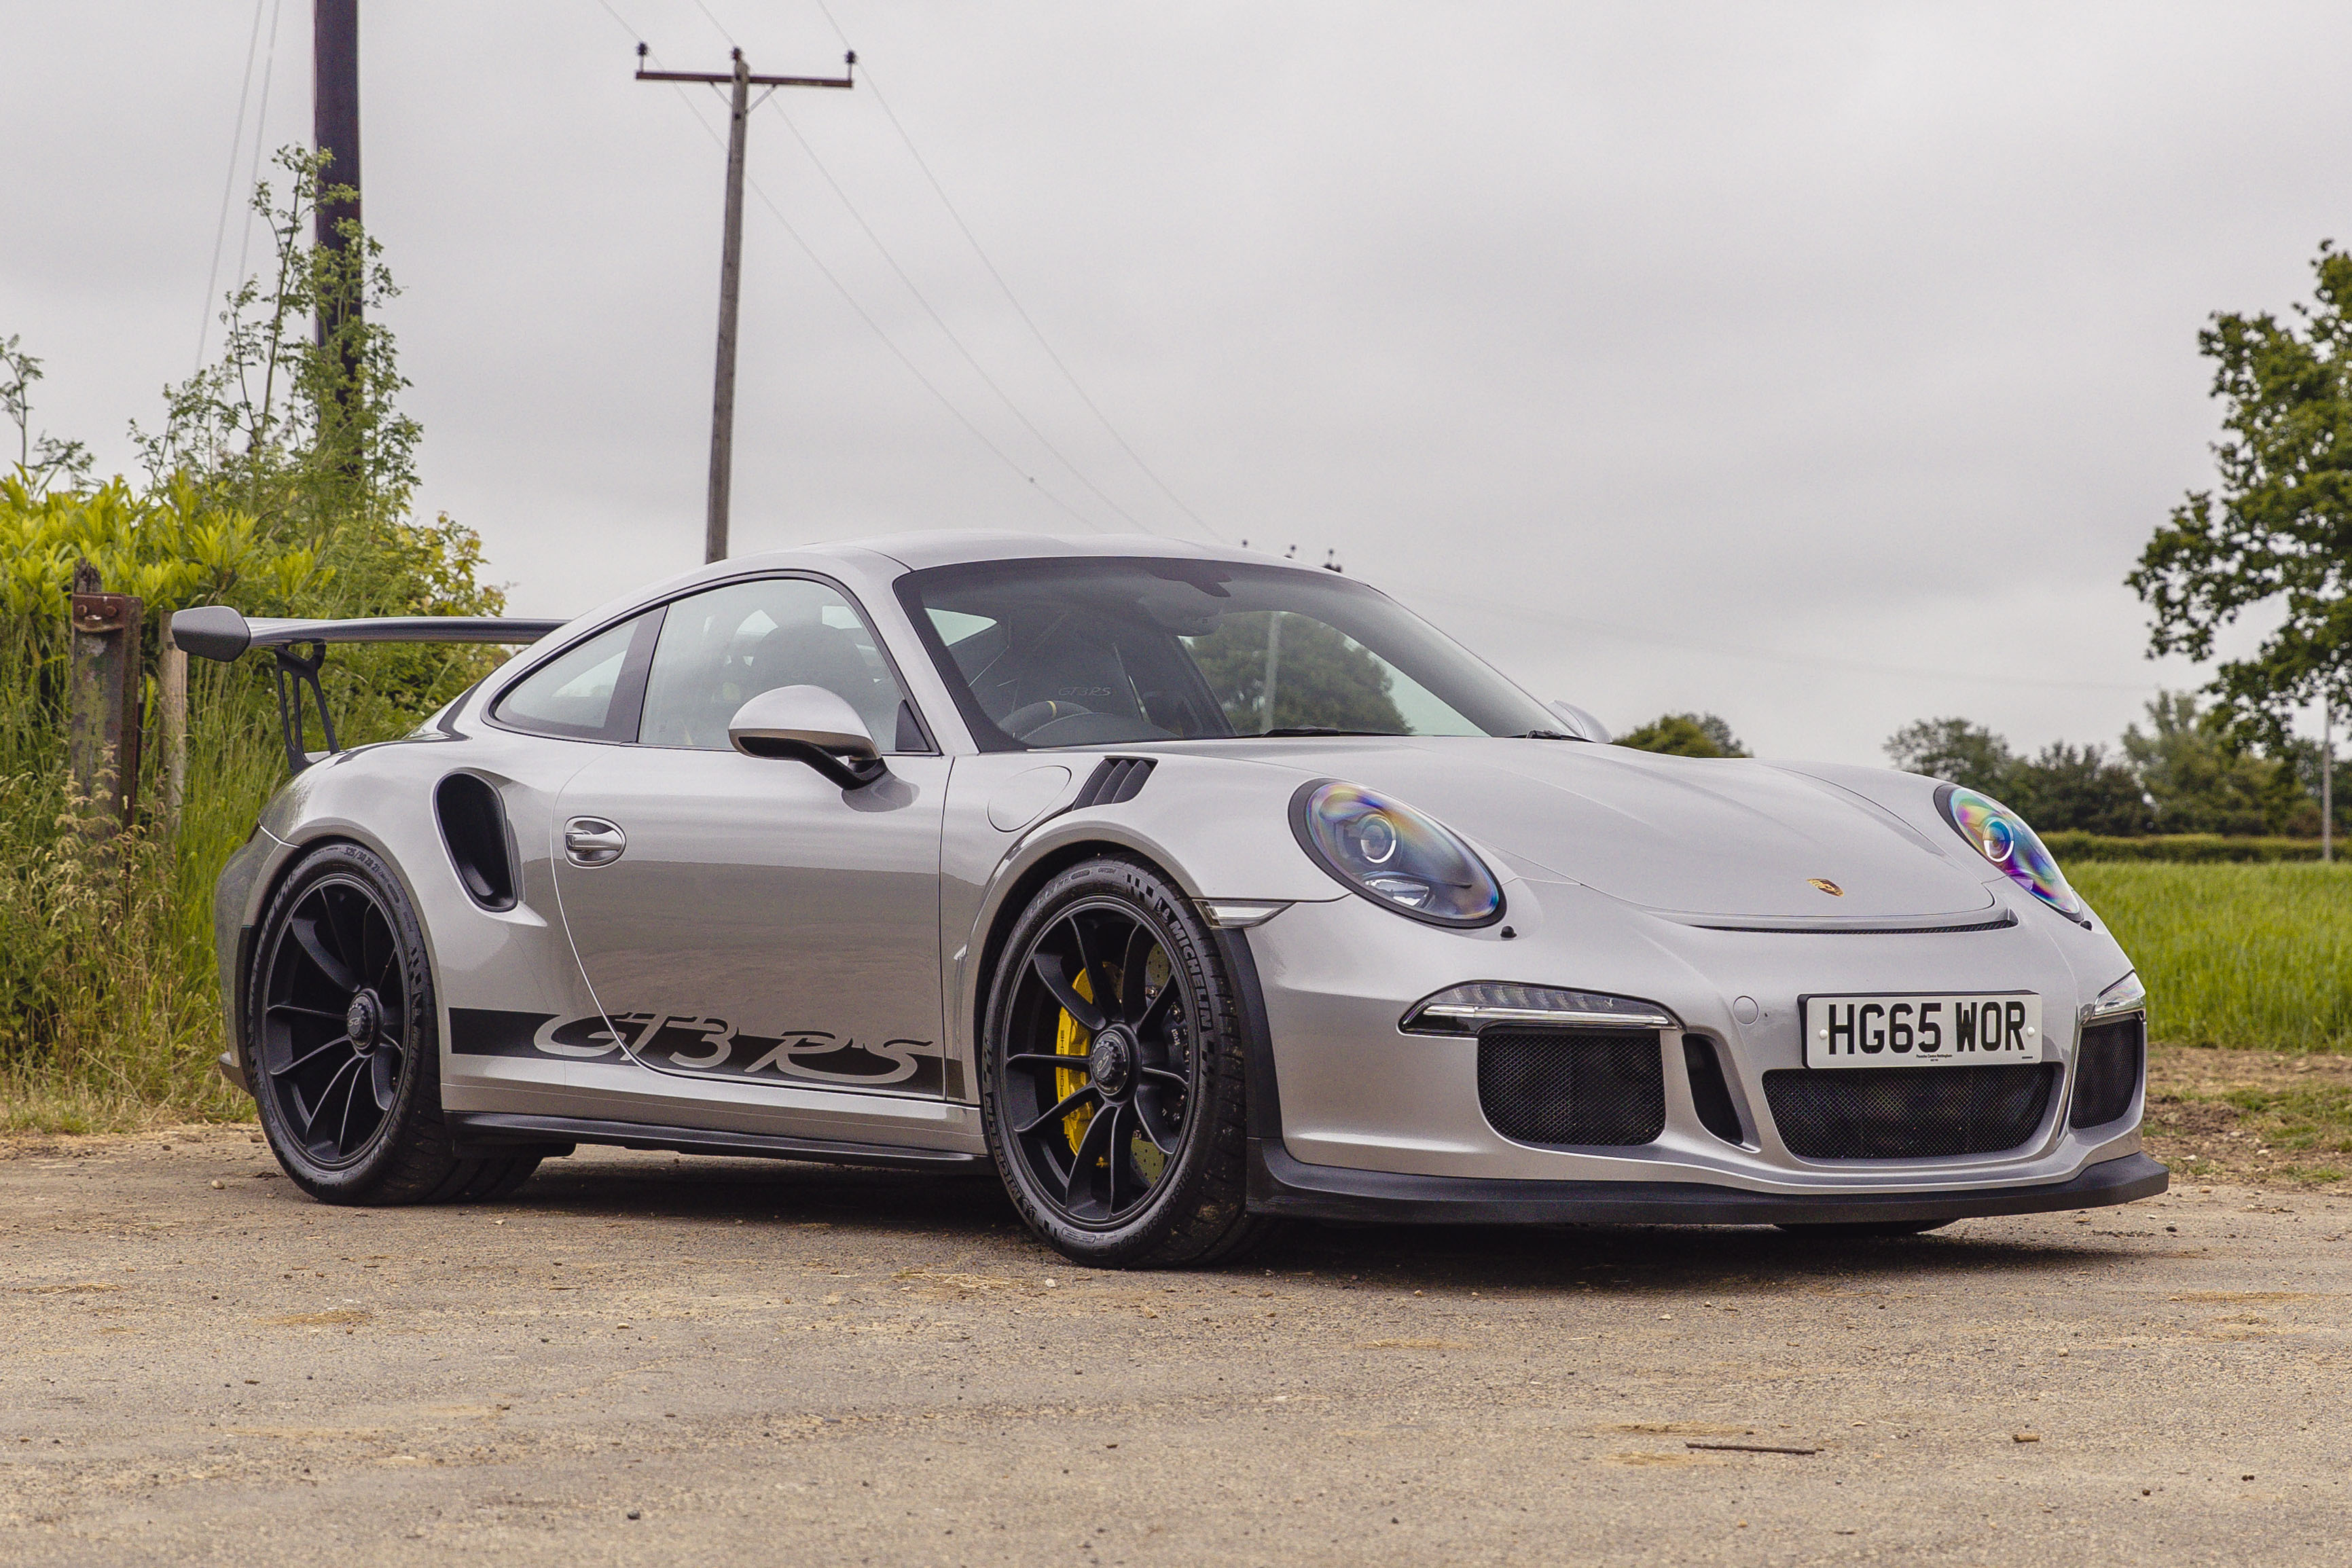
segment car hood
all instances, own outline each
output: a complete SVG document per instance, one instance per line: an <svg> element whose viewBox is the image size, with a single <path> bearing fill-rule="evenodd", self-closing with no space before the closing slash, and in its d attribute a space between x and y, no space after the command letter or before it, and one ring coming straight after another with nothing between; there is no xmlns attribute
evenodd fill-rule
<svg viewBox="0 0 2352 1568"><path fill-rule="evenodd" d="M1633 904L1669 914L1811 924L1978 915L1994 906L1990 869L1958 842L1939 843L1932 823L1916 825L1844 789L1793 769L1748 759L1688 759L1591 743L1469 738L1259 742L1246 747L1250 758L1318 777L1338 778L1391 794L1502 855L1520 874L1574 882Z"/></svg>

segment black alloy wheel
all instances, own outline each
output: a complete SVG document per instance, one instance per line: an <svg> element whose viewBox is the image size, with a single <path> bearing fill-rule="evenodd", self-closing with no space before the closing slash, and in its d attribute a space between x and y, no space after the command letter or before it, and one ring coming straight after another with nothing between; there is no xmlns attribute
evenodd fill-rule
<svg viewBox="0 0 2352 1568"><path fill-rule="evenodd" d="M258 1028L261 1064L280 1116L308 1160L321 1169L345 1168L360 1159L386 1124L404 1078L411 1030L399 944L383 904L366 883L349 874L312 879L289 911L264 983Z"/></svg>
<svg viewBox="0 0 2352 1568"><path fill-rule="evenodd" d="M1230 1256L1260 1230L1242 1206L1244 1056L1231 987L1211 936L1187 901L1149 866L1107 858L1065 871L1036 895L1010 935L992 989L982 1087L984 1124L1008 1188L1033 1230L1074 1260L1109 1266L1204 1262Z"/></svg>
<svg viewBox="0 0 2352 1568"><path fill-rule="evenodd" d="M543 1156L536 1150L501 1150L493 1157L463 1157L454 1146L440 1110L436 1005L420 928L403 889L380 857L355 844L333 843L310 853L288 875L263 918L248 982L243 1061L268 1140L288 1175L315 1198L342 1203L395 1203L499 1197L520 1186Z"/></svg>

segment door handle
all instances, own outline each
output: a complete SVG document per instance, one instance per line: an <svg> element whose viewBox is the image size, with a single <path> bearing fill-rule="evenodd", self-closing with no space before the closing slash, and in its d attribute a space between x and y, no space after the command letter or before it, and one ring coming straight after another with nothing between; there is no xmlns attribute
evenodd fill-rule
<svg viewBox="0 0 2352 1568"><path fill-rule="evenodd" d="M565 822L563 841L566 856L574 864L584 868L609 864L622 856L626 845L625 834L617 825L603 819L589 817L575 817Z"/></svg>

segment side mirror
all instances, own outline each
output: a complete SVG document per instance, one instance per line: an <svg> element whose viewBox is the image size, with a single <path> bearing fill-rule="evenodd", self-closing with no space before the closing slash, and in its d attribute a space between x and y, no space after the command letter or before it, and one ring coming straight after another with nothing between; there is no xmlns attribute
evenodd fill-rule
<svg viewBox="0 0 2352 1568"><path fill-rule="evenodd" d="M1602 744L1610 744L1612 737L1607 729L1595 716L1579 706L1561 701L1553 701L1548 705L1549 711L1568 724L1570 733L1588 740Z"/></svg>
<svg viewBox="0 0 2352 1568"><path fill-rule="evenodd" d="M750 757L793 759L803 762L845 789L856 789L881 779L887 770L868 731L853 707L837 694L814 685L782 686L756 695L744 703L730 721L729 734L733 748Z"/></svg>

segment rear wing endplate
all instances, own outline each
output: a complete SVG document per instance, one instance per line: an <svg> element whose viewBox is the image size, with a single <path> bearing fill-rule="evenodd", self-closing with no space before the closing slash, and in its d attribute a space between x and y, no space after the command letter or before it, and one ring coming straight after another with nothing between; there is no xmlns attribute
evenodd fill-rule
<svg viewBox="0 0 2352 1568"><path fill-rule="evenodd" d="M303 695L305 687L322 727L328 756L341 749L319 679L330 643L467 643L516 645L536 642L567 622L552 619L439 616L383 617L342 620L247 619L229 605L210 605L177 612L171 620L172 641L185 653L227 663L255 649L268 649L275 656L273 672L281 731L290 768L299 773L319 758L303 746Z"/></svg>

